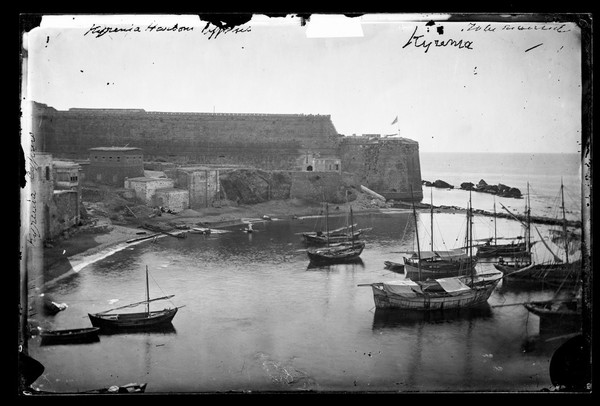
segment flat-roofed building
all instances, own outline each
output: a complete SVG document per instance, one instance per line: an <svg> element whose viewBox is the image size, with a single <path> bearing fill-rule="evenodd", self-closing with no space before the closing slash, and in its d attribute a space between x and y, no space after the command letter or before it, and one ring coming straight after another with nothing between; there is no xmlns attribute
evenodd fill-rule
<svg viewBox="0 0 600 406"><path fill-rule="evenodd" d="M87 181L111 185L119 187L123 187L126 178L144 177L143 156L141 148L129 147L98 147L89 149L89 157L90 163L87 169L86 179Z"/></svg>
<svg viewBox="0 0 600 406"><path fill-rule="evenodd" d="M125 180L124 185L125 189L131 189L135 191L135 196L147 204L154 204L154 199L157 189L174 188L174 180L167 178L136 177Z"/></svg>

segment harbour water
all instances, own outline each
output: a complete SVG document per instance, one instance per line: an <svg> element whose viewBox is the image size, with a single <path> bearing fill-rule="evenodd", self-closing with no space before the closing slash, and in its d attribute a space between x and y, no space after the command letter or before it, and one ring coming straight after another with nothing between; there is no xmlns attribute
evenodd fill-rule
<svg viewBox="0 0 600 406"><path fill-rule="evenodd" d="M427 315L375 310L371 288L357 285L405 278L384 268L383 260L401 261L401 253L414 248L415 232L412 213L406 210L386 210L380 213L355 214L354 219L360 228L372 228L364 236L366 246L359 263L311 267L298 232L313 231L318 219L274 220L255 224L255 233L247 234L236 227L209 235L190 234L184 239L166 237L131 246L91 264L51 287L47 294L70 306L66 310L39 320L42 327L50 329L89 327L88 314L144 299L146 265L150 271L150 296L174 295L171 306L181 306L170 329L151 332L101 335L99 343L41 346L39 336L29 341L30 354L47 368L33 387L49 391L72 392L132 382L148 382L146 392L171 393L339 391L346 392L443 392L536 392L552 387L548 366L553 353L574 329L543 330L538 318L521 306L526 301L551 298L555 287L503 280L486 304L470 311ZM438 250L463 246L466 215L459 213L434 213L434 244ZM434 205L466 205L469 192L433 190ZM418 212L421 246L426 250L430 242L430 212ZM489 237L494 230L492 218L475 216L474 237ZM497 219L496 230L506 236L521 233L521 224L509 219ZM447 172L434 175L422 161L424 179L454 181ZM472 193L474 207L486 209L493 196ZM486 173L480 176L490 184L499 182L518 187L523 184L503 178L497 181ZM504 199L505 204L522 211L524 200ZM347 219L341 213L329 219L332 226ZM478 264L479 272L494 269L491 262ZM168 302L152 302L151 309L159 309ZM460 180L479 182L471 173ZM423 188L424 202L430 197L430 188ZM579 209L575 203L568 209L573 214ZM543 235L549 226L538 225ZM554 188L561 187L559 175Z"/></svg>

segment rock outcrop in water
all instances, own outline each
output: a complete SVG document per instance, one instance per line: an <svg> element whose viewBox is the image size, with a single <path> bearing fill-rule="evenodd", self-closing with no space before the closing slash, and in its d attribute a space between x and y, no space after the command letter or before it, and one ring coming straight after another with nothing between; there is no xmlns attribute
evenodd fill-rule
<svg viewBox="0 0 600 406"><path fill-rule="evenodd" d="M522 199L522 194L519 189L502 184L494 185L489 185L485 180L481 179L476 186L473 182L464 182L460 184L460 189L470 191L493 194L503 197ZM432 182L423 179L422 184L425 186L446 189L453 189L454 186L442 180L437 180Z"/></svg>
<svg viewBox="0 0 600 406"><path fill-rule="evenodd" d="M437 180L433 182L427 181L426 180L422 181L422 184L429 187L443 188L446 189L452 189L455 187L454 186L442 180Z"/></svg>

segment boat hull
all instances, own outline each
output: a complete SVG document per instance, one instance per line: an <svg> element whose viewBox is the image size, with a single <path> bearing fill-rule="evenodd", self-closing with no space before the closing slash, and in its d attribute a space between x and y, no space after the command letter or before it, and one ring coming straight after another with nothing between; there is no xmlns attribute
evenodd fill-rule
<svg viewBox="0 0 600 406"><path fill-rule="evenodd" d="M487 302L492 293L500 281L500 277L483 285L477 286L468 291L457 294L431 293L416 294L415 296L405 296L389 292L384 289L382 283L377 283L371 284L374 298L375 307L381 309L387 309L391 308L411 310L427 311L468 308Z"/></svg>
<svg viewBox="0 0 600 406"><path fill-rule="evenodd" d="M527 255L529 254L526 243L525 242L521 243L514 244L494 245L488 245L478 246L476 256L481 258L485 258L505 256L509 256L511 257Z"/></svg>
<svg viewBox="0 0 600 406"><path fill-rule="evenodd" d="M419 273L419 267L406 263L404 266L406 277L414 281L421 280L451 277L470 274L471 270L475 268L476 263L474 261L472 266L470 267L465 263L454 262L453 264L437 265L434 267L422 266Z"/></svg>
<svg viewBox="0 0 600 406"><path fill-rule="evenodd" d="M339 235L330 235L328 239L325 235L321 235L303 234L303 238L305 243L315 245L323 245L328 243L326 242L332 243L336 243L350 241L352 237L350 234L346 235L347 234ZM354 232L354 240L360 238L361 232Z"/></svg>
<svg viewBox="0 0 600 406"><path fill-rule="evenodd" d="M365 242L358 242L351 245L342 245L334 247L330 247L311 249L310 248L306 251L310 261L315 264L323 264L340 263L356 261L360 256L365 246Z"/></svg>
<svg viewBox="0 0 600 406"><path fill-rule="evenodd" d="M568 286L577 284L581 276L581 261L575 261L577 262L566 264L531 264L527 266L521 267L516 266L514 267L495 264L495 268L505 273L506 277L510 279L515 279L529 281L538 281L550 284L559 284Z"/></svg>
<svg viewBox="0 0 600 406"><path fill-rule="evenodd" d="M98 332L100 329L97 327L92 327L90 328L55 330L50 330L40 333L42 344L47 344L78 343L99 341Z"/></svg>
<svg viewBox="0 0 600 406"><path fill-rule="evenodd" d="M385 268L398 273L404 273L405 269L405 265L400 263L398 263L391 261L384 261L384 264Z"/></svg>
<svg viewBox="0 0 600 406"><path fill-rule="evenodd" d="M579 299L571 299L569 300L531 302L524 305L527 310L538 317L546 323L559 324L566 322L581 324L581 305Z"/></svg>
<svg viewBox="0 0 600 406"><path fill-rule="evenodd" d="M96 314L88 314L90 321L94 327L98 327L103 330L142 329L166 325L170 324L179 309L175 308L173 309L167 309L159 311L153 311L148 314L144 312L145 313Z"/></svg>

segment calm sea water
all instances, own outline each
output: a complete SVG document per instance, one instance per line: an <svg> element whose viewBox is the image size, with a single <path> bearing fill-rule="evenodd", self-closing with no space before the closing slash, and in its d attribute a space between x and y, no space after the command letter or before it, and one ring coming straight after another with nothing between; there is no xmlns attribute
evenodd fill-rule
<svg viewBox="0 0 600 406"><path fill-rule="evenodd" d="M581 219L582 199L582 161L579 154L543 154L469 153L431 153L421 152L420 157L422 179L432 181L443 180L457 188L464 182L478 183L483 180L490 185L502 184L519 189L525 197L529 186L532 216L557 217L561 199L560 191L561 179L564 186L565 207L568 219ZM473 193L473 207L492 212L495 199L497 211L503 211L500 202L514 212L523 213L525 208L525 199L521 200L497 197L489 194ZM431 197L429 192L433 189L433 202L437 205L444 204L465 207L468 200L468 192L458 193L444 193L444 190L435 188L424 188L424 202L429 202Z"/></svg>
<svg viewBox="0 0 600 406"><path fill-rule="evenodd" d="M68 310L39 320L42 327L57 329L90 326L88 314L144 299L145 267L149 267L151 296L174 294L173 305L182 306L174 319L172 329L154 332L101 335L99 343L41 346L39 336L30 340L30 353L47 368L34 386L48 391L76 391L132 382L148 382L147 392L213 392L236 391L270 392L321 391L365 392L446 391L538 391L552 386L548 370L551 356L572 329L547 331L520 303L553 297L553 288L539 284L525 284L504 280L485 305L470 311L424 316L395 311L375 310L371 288L357 285L404 278L383 268L384 260L401 261L402 252L414 248L415 228L411 212L390 210L380 213L354 215L360 228L373 227L365 236L366 245L361 263L311 268L298 233L315 229L317 218L257 223L254 234L245 234L237 227L207 236L190 233L185 240L168 237L131 246L86 267L77 274L58 282L47 293L57 301L69 304ZM460 213L434 214L434 244L438 249L462 247L466 217ZM417 223L423 249L430 243L431 218L428 212L420 212ZM434 191L434 204L448 204L448 199L464 200L465 191ZM520 224L507 219L498 219L497 230L506 236L521 232ZM490 218L476 217L474 236L490 236ZM448 173L435 173L423 157L423 176L454 182ZM345 222L344 215L331 218L331 226ZM480 263L478 271L494 269L491 263ZM480 174L489 183L497 182L487 171ZM497 181L519 187L519 183L499 177ZM550 179L545 185L560 187L560 175L556 185ZM480 172L466 176L464 181L479 177ZM152 308L161 308L162 301L152 304ZM512 199L515 208L523 202Z"/></svg>

